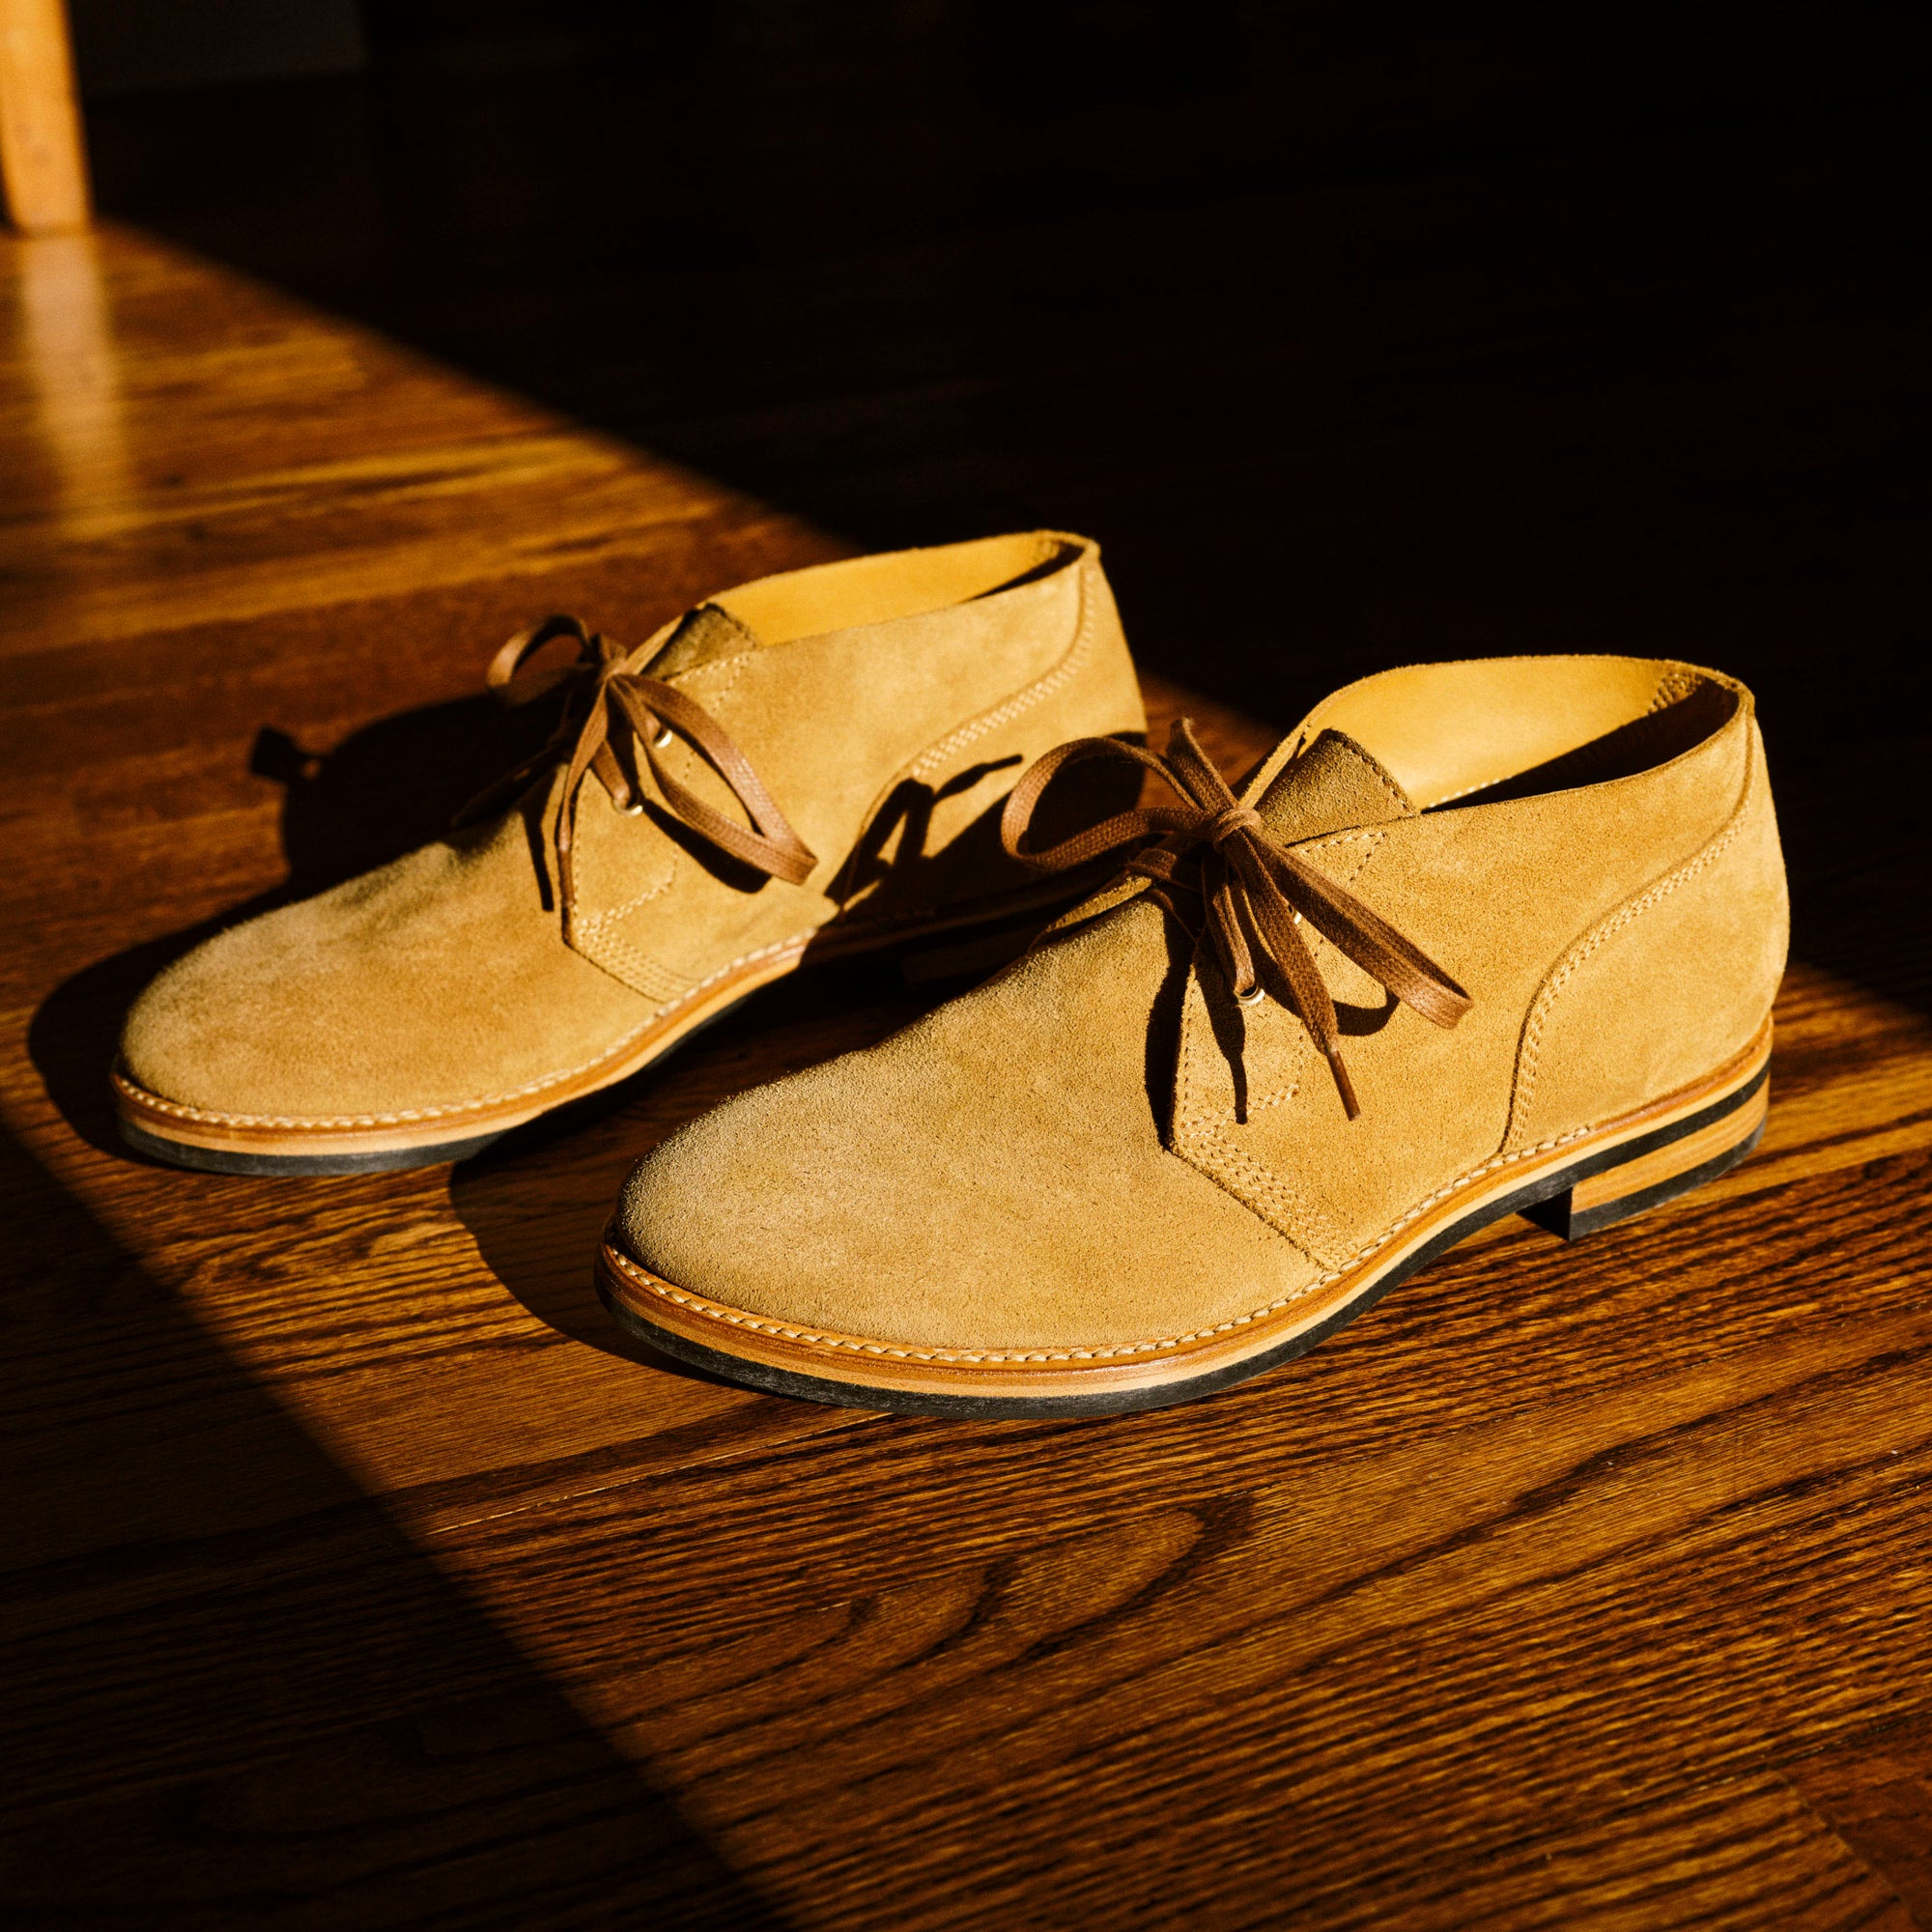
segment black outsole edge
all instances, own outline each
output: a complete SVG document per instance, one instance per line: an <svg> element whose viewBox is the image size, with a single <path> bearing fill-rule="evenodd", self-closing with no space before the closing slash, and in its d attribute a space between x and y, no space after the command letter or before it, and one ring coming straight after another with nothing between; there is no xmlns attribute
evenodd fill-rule
<svg viewBox="0 0 1932 1932"><path fill-rule="evenodd" d="M1762 1120L1745 1140L1692 1168L1594 1208L1570 1212L1561 1232L1566 1239L1578 1240L1643 1213L1678 1196L1700 1187L1741 1162L1756 1150L1763 1137L1766 1123Z"/></svg>
<svg viewBox="0 0 1932 1932"><path fill-rule="evenodd" d="M1262 1353L1194 1377L1143 1389L1090 1396L980 1397L929 1394L837 1381L781 1370L704 1347L644 1320L597 1283L600 1298L621 1328L663 1353L738 1384L801 1400L871 1411L967 1420L1082 1418L1147 1411L1199 1400L1265 1373L1309 1351L1376 1305L1386 1293L1484 1226L1550 1200L1582 1180L1698 1131L1746 1104L1769 1078L1768 1062L1747 1083L1690 1117L1575 1162L1480 1207L1442 1230L1359 1294L1320 1322ZM1747 1139L1693 1170L1629 1198L1643 1203L1631 1215L1703 1183L1747 1156L1762 1137L1762 1123Z"/></svg>
<svg viewBox="0 0 1932 1932"><path fill-rule="evenodd" d="M131 1149L155 1160L179 1169L244 1177L335 1177L399 1171L458 1161L481 1152L514 1129L437 1145L353 1154L270 1155L208 1149L152 1134L117 1115L116 1125L121 1138Z"/></svg>

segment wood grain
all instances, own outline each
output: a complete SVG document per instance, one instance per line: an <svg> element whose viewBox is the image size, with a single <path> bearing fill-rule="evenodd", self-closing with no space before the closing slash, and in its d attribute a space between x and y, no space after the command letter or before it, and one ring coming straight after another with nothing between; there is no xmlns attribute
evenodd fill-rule
<svg viewBox="0 0 1932 1932"><path fill-rule="evenodd" d="M69 243L0 244L0 755L8 772L0 1027L6 1205L1 1896L22 1925L465 1925L1899 1927L1932 1919L1932 1476L1931 1025L1905 977L1800 956L1779 1000L1770 1123L1760 1154L1708 1190L1573 1248L1517 1221L1456 1252L1301 1364L1197 1406L1104 1422L964 1425L863 1416L754 1396L674 1369L623 1340L590 1292L592 1242L630 1161L724 1094L880 1037L944 995L875 966L814 969L766 995L603 1106L451 1171L270 1184L146 1167L114 1146L102 1084L119 1011L154 970L221 920L343 876L428 835L514 748L475 693L488 650L552 605L637 636L710 587L839 550L801 521L113 226ZM1189 711L1230 772L1268 748L1268 726L1151 676L1155 717ZM1841 874L1813 858L1814 904Z"/></svg>

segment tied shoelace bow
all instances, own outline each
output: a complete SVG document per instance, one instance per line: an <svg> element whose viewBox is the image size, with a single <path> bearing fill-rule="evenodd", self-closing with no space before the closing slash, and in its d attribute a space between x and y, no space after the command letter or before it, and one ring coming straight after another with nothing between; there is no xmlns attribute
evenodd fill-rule
<svg viewBox="0 0 1932 1932"><path fill-rule="evenodd" d="M570 744L566 779L557 804L553 841L565 937L571 937L576 899L574 854L578 799L585 780L593 771L620 810L643 810L632 779L639 753L664 805L681 823L724 852L771 877L802 885L817 860L793 831L742 751L702 707L665 682L625 668L629 652L573 616L555 615L507 640L489 665L486 681L491 690L503 695L528 659L556 639L570 639L580 653L568 675L576 685L557 728L546 745L464 809L457 823L470 822L508 801L540 768L561 759ZM752 824L741 825L696 796L661 764L658 755L675 737L682 737L702 756L742 806ZM627 739L633 770L628 773L615 749L620 736Z"/></svg>
<svg viewBox="0 0 1932 1932"><path fill-rule="evenodd" d="M1238 1004L1250 1008L1268 995L1299 1015L1327 1063L1350 1120L1361 1113L1342 1054L1337 1009L1299 928L1303 920L1401 1001L1441 1028L1454 1028L1472 1001L1453 980L1356 896L1269 837L1261 815L1236 798L1181 719L1174 724L1164 756L1114 739L1083 738L1059 747L1033 765L1010 793L1002 817L1002 841L1009 854L1040 870L1059 872L1153 837L1161 842L1135 855L1124 869L1203 899L1208 932ZM1097 757L1126 758L1156 774L1185 803L1122 811L1041 852L1027 851L1024 842L1035 810L1053 777L1070 764Z"/></svg>

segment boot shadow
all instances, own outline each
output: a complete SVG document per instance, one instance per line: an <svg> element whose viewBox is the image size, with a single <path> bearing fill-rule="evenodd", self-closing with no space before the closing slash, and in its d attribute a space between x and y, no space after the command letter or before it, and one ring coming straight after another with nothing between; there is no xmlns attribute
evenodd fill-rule
<svg viewBox="0 0 1932 1932"><path fill-rule="evenodd" d="M862 959L810 963L682 1041L672 1053L621 1084L527 1124L450 1172L450 1201L485 1264L508 1293L544 1324L576 1341L648 1367L710 1383L718 1378L661 1354L624 1332L599 1300L593 1279L596 1250L632 1167L652 1148L733 1094L877 1041L932 1009L951 990L944 986L909 990L891 960Z"/></svg>
<svg viewBox="0 0 1932 1932"><path fill-rule="evenodd" d="M540 746L554 726L563 699L557 695L509 710L484 695L412 709L362 726L327 754L311 752L273 724L259 729L248 758L251 773L283 787L280 835L289 871L281 882L211 919L134 946L70 976L43 1002L29 1025L28 1052L56 1108L76 1134L99 1151L138 1161L116 1132L108 1086L123 1020L135 999L161 970L223 928L308 897L440 837L466 803Z"/></svg>

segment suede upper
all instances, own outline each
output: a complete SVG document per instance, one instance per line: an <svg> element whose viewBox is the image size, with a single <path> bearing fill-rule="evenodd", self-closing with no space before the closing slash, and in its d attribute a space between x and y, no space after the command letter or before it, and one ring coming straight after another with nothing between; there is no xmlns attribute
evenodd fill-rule
<svg viewBox="0 0 1932 1932"><path fill-rule="evenodd" d="M559 1084L616 1050L668 1009L744 960L838 923L911 919L1034 883L999 852L990 823L1023 765L1069 734L1137 734L1146 727L1136 683L1095 545L1059 532L1039 532L819 566L724 591L633 652L630 661L700 704L743 751L818 862L803 886L759 877L704 843L652 800L627 812L593 779L576 808L576 948L564 942L548 858L563 780L554 770L506 813L322 895L223 932L162 973L130 1011L121 1044L125 1075L164 1101L225 1119L309 1124L434 1118ZM660 754L680 783L723 811L737 808L712 769L680 739Z"/></svg>
<svg viewBox="0 0 1932 1932"><path fill-rule="evenodd" d="M1168 1338L1280 1304L1370 1249L1427 1199L1470 1173L1607 1121L1709 1074L1749 1041L1766 1017L1783 966L1788 915L1775 820L1748 693L1719 674L1648 659L1549 658L1415 668L1366 680L1323 702L1245 788L1273 838L1338 879L1457 979L1474 1005L1453 1031L1429 1024L1311 932L1316 960L1337 1003L1363 1118L1350 1122L1301 1020L1271 1001L1237 1007L1215 956L1136 880L1100 894L1003 976L880 1045L735 1098L668 1140L633 1173L613 1220L612 1240L678 1289L769 1319L912 1348L1076 1350Z"/></svg>

